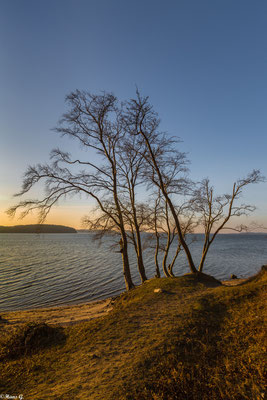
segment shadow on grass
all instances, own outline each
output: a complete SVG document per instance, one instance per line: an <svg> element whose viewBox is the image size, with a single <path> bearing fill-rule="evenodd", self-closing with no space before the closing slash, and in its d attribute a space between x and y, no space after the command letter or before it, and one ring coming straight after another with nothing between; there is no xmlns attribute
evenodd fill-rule
<svg viewBox="0 0 267 400"><path fill-rule="evenodd" d="M0 360L9 360L16 359L28 354L36 353L43 349L48 348L59 345L64 345L66 338L63 328L59 327L53 327L48 325L44 323L29 323L19 329L8 338L5 343L2 344L1 349Z"/></svg>
<svg viewBox="0 0 267 400"><path fill-rule="evenodd" d="M183 326L179 325L174 326L165 341L164 345L156 349L135 366L135 377L132 376L131 381L125 382L120 389L121 395L117 394L117 398L130 400L135 399L158 400L162 399L201 400L221 399L220 391L210 380L210 374L218 374L217 367L220 362L221 355L218 346L220 329L227 311L227 307L222 303L216 301L212 295L207 295L198 299L193 305L191 311L183 322ZM142 376L142 384L135 385L137 379L140 384L140 379L136 376Z"/></svg>

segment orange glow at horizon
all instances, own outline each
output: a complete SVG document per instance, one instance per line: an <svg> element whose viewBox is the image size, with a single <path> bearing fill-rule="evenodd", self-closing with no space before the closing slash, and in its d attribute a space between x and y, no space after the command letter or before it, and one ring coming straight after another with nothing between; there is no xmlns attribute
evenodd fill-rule
<svg viewBox="0 0 267 400"><path fill-rule="evenodd" d="M46 224L61 225L72 227L76 229L83 229L82 222L82 218L92 212L92 207L88 207L76 205L63 205L52 209L44 223ZM10 218L6 213L7 207L5 208L0 208L0 225L5 226L23 225L32 224L38 224L38 215L33 213L22 219L17 216ZM241 224L248 225L253 222L254 222L260 226L264 226L265 227L264 231L263 229L256 230L253 232L265 232L267 228L267 217L252 216L251 217L232 219L231 223L227 226L233 228L236 226ZM235 231L231 230L224 230L219 233L235 233ZM203 229L200 227L195 230L195 233L203 233Z"/></svg>
<svg viewBox="0 0 267 400"><path fill-rule="evenodd" d="M62 225L72 227L76 229L82 229L82 218L86 215L88 215L88 207L76 206L65 206L52 209L45 221L44 224ZM32 213L22 219L17 216L17 214L14 218L10 218L6 213L6 209L0 209L0 225L5 226L23 225L32 224L38 224L38 218L37 214Z"/></svg>

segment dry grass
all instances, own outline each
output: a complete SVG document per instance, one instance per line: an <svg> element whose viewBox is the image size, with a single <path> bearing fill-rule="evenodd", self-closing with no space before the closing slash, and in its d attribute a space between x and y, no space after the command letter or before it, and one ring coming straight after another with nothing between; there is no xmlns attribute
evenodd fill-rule
<svg viewBox="0 0 267 400"><path fill-rule="evenodd" d="M117 399L192 400L221 400L262 399L264 380L264 325L264 291L266 284L266 273L262 272L258 277L239 286L231 287L221 286L205 278L190 275L173 279L154 279L118 298L112 311L107 315L94 320L65 327L66 340L44 348L40 347L30 354L23 354L3 362L0 393L23 394L25 399L52 400ZM162 288L164 293L154 293L155 288ZM2 342L6 342L8 338L3 338ZM9 335L14 337L14 332ZM2 343L2 349L6 346Z"/></svg>

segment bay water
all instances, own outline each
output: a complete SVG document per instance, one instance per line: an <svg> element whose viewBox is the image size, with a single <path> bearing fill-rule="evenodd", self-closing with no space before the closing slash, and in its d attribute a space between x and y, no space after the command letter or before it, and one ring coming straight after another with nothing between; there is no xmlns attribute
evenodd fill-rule
<svg viewBox="0 0 267 400"><path fill-rule="evenodd" d="M118 251L118 247L111 246L120 239L110 236L105 236L101 245L93 239L94 233L62 234L19 234L9 233L0 235L0 310L4 311L73 304L106 298L117 295L125 290L122 268L121 255ZM224 234L217 237L211 247L207 257L204 272L214 276L219 279L229 279L231 274L235 274L240 278L245 278L258 272L263 264L267 264L267 234ZM144 252L144 260L148 278L155 277L154 250L148 247ZM184 253L182 252L177 259L173 272L178 276L190 272L187 263ZM200 258L203 239L203 234L193 235L196 239L191 246L193 257L196 265ZM129 254L133 279L136 285L140 283L139 275L137 270L134 249L130 247ZM175 246L171 250L172 255L175 251Z"/></svg>

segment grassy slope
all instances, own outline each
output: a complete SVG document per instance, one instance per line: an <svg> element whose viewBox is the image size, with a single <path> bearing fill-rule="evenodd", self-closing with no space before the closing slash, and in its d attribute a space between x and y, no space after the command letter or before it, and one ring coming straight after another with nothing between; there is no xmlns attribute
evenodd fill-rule
<svg viewBox="0 0 267 400"><path fill-rule="evenodd" d="M116 302L113 311L105 317L64 328L67 338L65 343L45 349L33 354L2 362L1 372L0 393L24 394L24 399L52 400L95 399L150 399L212 400L263 399L264 335L263 318L264 300L263 296L267 273L261 273L257 278L241 286L231 287L210 287L210 283L199 283L190 275L173 279L154 279L128 293L121 296ZM154 289L159 287L165 289L165 293L154 293Z"/></svg>

